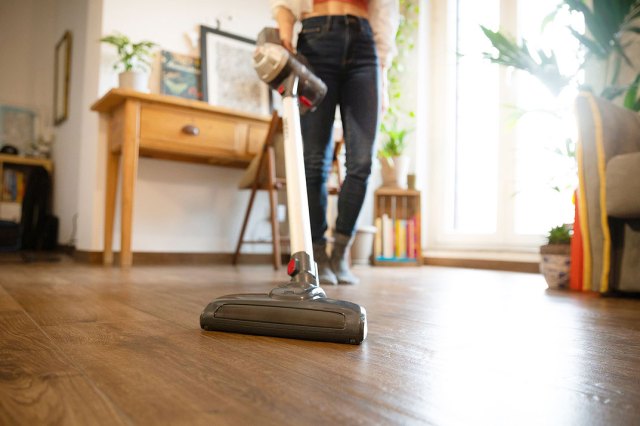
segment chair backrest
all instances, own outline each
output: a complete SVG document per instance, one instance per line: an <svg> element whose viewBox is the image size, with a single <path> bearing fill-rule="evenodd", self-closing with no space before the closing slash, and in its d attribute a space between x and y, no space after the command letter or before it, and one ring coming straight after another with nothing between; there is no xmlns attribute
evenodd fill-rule
<svg viewBox="0 0 640 426"><path fill-rule="evenodd" d="M275 154L276 178L285 178L284 157L284 138L282 130L282 118L274 111L264 143L260 150L252 160L242 177L238 185L239 189L247 189L252 188L257 179L258 186L264 186L268 181L266 162L266 155L268 155L268 150L272 147Z"/></svg>
<svg viewBox="0 0 640 426"><path fill-rule="evenodd" d="M242 177L238 185L239 189L248 189L252 188L257 178L258 184L262 188L268 181L268 169L264 160L270 148L273 148L275 164L275 178L286 179L284 144L284 138L282 122L282 118L274 111L272 118L264 143L260 151L252 160ZM339 158L340 152L344 144L343 140L337 140L334 145L331 173L335 175L335 179L331 180L334 184L329 187L331 193L335 193L339 192L342 182L343 176Z"/></svg>

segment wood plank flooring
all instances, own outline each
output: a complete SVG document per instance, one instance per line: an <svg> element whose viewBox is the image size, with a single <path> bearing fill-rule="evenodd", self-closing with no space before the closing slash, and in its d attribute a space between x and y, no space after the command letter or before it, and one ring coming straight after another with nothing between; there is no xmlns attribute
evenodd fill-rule
<svg viewBox="0 0 640 426"><path fill-rule="evenodd" d="M135 266L129 270L77 264L65 259L59 263L0 262L0 424L292 424L603 425L640 425L640 300L611 298L547 290L541 275L433 267L410 268L356 267L362 284L325 288L330 297L351 300L367 307L370 334L362 346L355 346L200 331L198 320L202 308L214 297L236 292L266 292L284 278L269 266Z"/></svg>

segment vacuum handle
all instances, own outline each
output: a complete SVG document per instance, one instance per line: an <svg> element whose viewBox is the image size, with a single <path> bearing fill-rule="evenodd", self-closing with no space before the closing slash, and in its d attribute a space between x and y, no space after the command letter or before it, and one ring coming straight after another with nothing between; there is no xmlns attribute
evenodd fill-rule
<svg viewBox="0 0 640 426"><path fill-rule="evenodd" d="M283 97L283 119L284 141L286 183L288 204L290 241L291 253L306 252L310 257L310 263L314 264L309 212L304 164L303 149L299 111L298 98L294 96Z"/></svg>

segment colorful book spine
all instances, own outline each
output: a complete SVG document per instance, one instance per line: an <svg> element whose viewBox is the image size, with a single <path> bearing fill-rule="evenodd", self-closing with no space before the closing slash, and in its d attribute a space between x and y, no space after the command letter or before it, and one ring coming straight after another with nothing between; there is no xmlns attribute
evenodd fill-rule
<svg viewBox="0 0 640 426"><path fill-rule="evenodd" d="M582 232L580 224L580 217L581 213L579 209L578 196L578 191L576 191L574 197L575 211L573 232L573 236L571 240L571 255L570 278L570 282L569 286L571 290L582 291L583 289L583 273L584 261Z"/></svg>
<svg viewBox="0 0 640 426"><path fill-rule="evenodd" d="M383 257L390 259L394 257L394 237L393 220L385 213L382 218L383 236Z"/></svg>
<svg viewBox="0 0 640 426"><path fill-rule="evenodd" d="M419 253L421 245L421 243L420 239L422 234L421 231L421 217L420 213L416 213L414 217L415 233L415 258L417 259L420 257L421 253Z"/></svg>
<svg viewBox="0 0 640 426"><path fill-rule="evenodd" d="M24 173L20 172L16 172L16 186L15 201L21 204L24 197L26 184L25 183L25 177Z"/></svg>
<svg viewBox="0 0 640 426"><path fill-rule="evenodd" d="M2 190L0 196L0 201L15 202L21 203L24 197L26 182L25 175L23 172L9 169L3 170Z"/></svg>
<svg viewBox="0 0 640 426"><path fill-rule="evenodd" d="M374 241L374 254L375 258L380 258L382 255L382 245L383 235L382 222L382 218L379 217L375 219L376 234Z"/></svg>
<svg viewBox="0 0 640 426"><path fill-rule="evenodd" d="M412 259L416 259L415 250L415 237L416 239L415 230L415 217L411 217L407 222L407 234L406 238L407 246L407 257Z"/></svg>

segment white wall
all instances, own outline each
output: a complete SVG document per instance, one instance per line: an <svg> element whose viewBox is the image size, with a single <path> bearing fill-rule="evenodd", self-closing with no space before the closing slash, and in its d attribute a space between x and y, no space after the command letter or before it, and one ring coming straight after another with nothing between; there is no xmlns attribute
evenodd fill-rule
<svg viewBox="0 0 640 426"><path fill-rule="evenodd" d="M56 41L53 36L55 0L22 0L20 1L0 1L0 65L0 103L26 107L34 110L50 118L53 101L53 74L54 48Z"/></svg>
<svg viewBox="0 0 640 426"><path fill-rule="evenodd" d="M95 63L96 58L92 56L88 45L96 36L96 28L91 26L88 18L91 10L100 10L100 0L57 0L55 14L55 32L61 34L68 30L72 32L72 47L68 119L56 128L56 134L53 155L56 170L54 182L54 210L60 221L59 243L73 245L84 239L84 234L75 225L74 221L76 217L83 219L85 211L80 201L83 193L78 190L83 180L81 176L81 170L86 167L96 170L95 158L86 157L85 149L95 146L97 130L95 119L88 109L97 94L97 90L90 91L91 86L96 84L90 72L96 69ZM93 58L94 66L90 65Z"/></svg>

